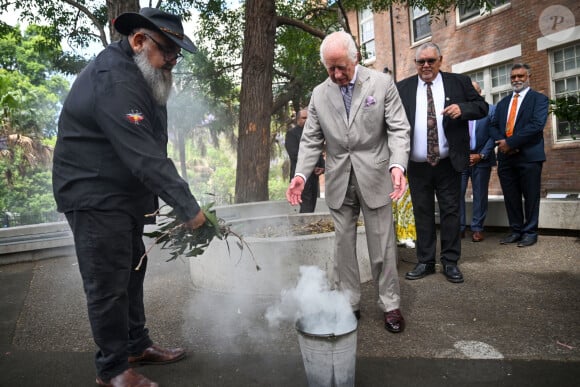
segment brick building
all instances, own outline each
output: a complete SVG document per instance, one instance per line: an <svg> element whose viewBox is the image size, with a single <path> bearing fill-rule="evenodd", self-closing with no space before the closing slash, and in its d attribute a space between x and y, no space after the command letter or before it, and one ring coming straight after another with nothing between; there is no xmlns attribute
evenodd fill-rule
<svg viewBox="0 0 580 387"><path fill-rule="evenodd" d="M348 18L352 32L363 51L363 61L366 66L381 70L388 67L398 81L416 73L414 61L416 48L425 42L432 41L440 46L443 58L442 71L466 74L479 82L488 103L496 103L503 97L511 92L510 77L511 64L518 62L528 63L531 67L531 87L552 99L570 93L578 95L580 91L580 3L576 0L547 1L531 0L491 0L494 6L491 12L474 8L458 8L449 12L445 18L433 19L429 24L430 16L425 10L394 5L389 12L375 13L368 9L349 13ZM547 160L544 165L542 181L542 194L580 193L580 128L569 128L566 122L560 122L550 114L544 132ZM501 191L495 170L490 185L490 195L500 195Z"/></svg>

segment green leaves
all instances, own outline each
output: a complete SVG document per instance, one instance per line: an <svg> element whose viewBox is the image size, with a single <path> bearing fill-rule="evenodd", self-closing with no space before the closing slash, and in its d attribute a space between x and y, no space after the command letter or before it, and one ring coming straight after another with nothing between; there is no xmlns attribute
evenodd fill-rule
<svg viewBox="0 0 580 387"><path fill-rule="evenodd" d="M550 100L550 107L549 112L553 114L557 117L559 122L563 124L563 128L559 126L559 131L562 136L569 135L574 140L576 139L576 135L580 127L580 94L570 93L569 94L559 97L554 100Z"/></svg>
<svg viewBox="0 0 580 387"><path fill-rule="evenodd" d="M142 257L135 270L139 270L144 258L154 245L160 244L162 249L166 249L170 250L170 258L166 261L172 261L183 255L186 257L195 257L203 254L214 238L225 240L230 236L237 237L236 241L242 252L244 247L247 247L255 263L255 259L249 247L242 237L231 230L229 225L222 219L218 217L213 207L214 203L210 203L201 207L206 219L204 225L194 230L190 230L184 226L183 222L178 219L174 209L162 215L160 208L153 216L159 216L163 218L160 222L157 230L142 235L155 239L154 243L150 246ZM256 264L256 269L260 270L260 266ZM230 251L228 243L228 252Z"/></svg>

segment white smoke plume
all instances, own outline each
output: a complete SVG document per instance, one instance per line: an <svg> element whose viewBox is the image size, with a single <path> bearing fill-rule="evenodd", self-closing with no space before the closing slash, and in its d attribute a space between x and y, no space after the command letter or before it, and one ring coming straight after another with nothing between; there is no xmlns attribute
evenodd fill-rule
<svg viewBox="0 0 580 387"><path fill-rule="evenodd" d="M348 293L337 290L331 290L326 276L326 272L316 266L300 266L300 278L295 288L283 291L280 301L266 310L266 317L271 327L277 326L283 321L298 324L298 328L304 332L317 335L338 335L350 332L355 329L357 323L350 305Z"/></svg>

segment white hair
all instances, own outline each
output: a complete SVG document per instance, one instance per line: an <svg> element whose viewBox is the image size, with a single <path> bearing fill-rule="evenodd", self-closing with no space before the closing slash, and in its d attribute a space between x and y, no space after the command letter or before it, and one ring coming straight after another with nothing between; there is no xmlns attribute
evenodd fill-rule
<svg viewBox="0 0 580 387"><path fill-rule="evenodd" d="M336 31L326 36L322 42L320 48L320 54L321 62L326 66L324 55L326 48L329 44L340 44L347 52L348 57L354 62L356 62L358 57L358 52L357 47L352 36L344 31Z"/></svg>

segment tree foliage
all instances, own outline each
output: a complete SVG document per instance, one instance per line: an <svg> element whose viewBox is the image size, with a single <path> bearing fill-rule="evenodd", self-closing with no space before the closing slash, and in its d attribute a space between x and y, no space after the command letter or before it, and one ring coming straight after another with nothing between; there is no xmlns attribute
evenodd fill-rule
<svg viewBox="0 0 580 387"><path fill-rule="evenodd" d="M436 18L445 16L449 10L458 5L468 6L492 7L486 0L332 0L325 2L298 0L246 0L241 7L227 0L160 0L149 4L190 18L192 5L198 13L198 29L191 35L202 47L203 57L198 63L203 65L189 70L197 80L199 87L209 94L222 90L216 104L222 106L228 118L238 111L236 93L239 93L238 151L236 198L239 202L268 199L267 178L270 159L262 154L272 144L270 129L272 115L286 121L289 103L295 111L308 101L310 90L326 76L318 59L318 44L328 32L340 29L350 31L345 12L371 7L375 12L388 10L394 4L425 8ZM138 10L138 0L0 0L0 10L7 10L10 5L22 12L22 17L29 21L47 20L53 28L52 32L57 42L64 38L73 46L86 47L91 41L99 41L104 47L108 42L106 30L108 25L110 36L116 36L109 22L121 12ZM219 129L228 131L228 125L217 119ZM268 44L274 38L275 45Z"/></svg>
<svg viewBox="0 0 580 387"><path fill-rule="evenodd" d="M2 183L8 187L17 186L34 171L47 167L51 158L51 148L43 143L43 138L53 135L56 131L57 114L61 103L68 89L68 81L54 70L62 57L62 50L49 37L51 29L34 25L30 25L23 34L18 27L5 28L4 35L0 36L0 105L1 109L0 122L0 157L3 161L2 170Z"/></svg>
<svg viewBox="0 0 580 387"><path fill-rule="evenodd" d="M18 27L14 27L6 34L0 37L0 102L3 109L2 122L2 129L5 135L11 133L18 133L34 137L48 136L55 133L58 107L68 89L68 82L64 77L56 72L63 59L62 51L59 45L55 45L49 37L50 29L38 26L32 25L22 34Z"/></svg>

